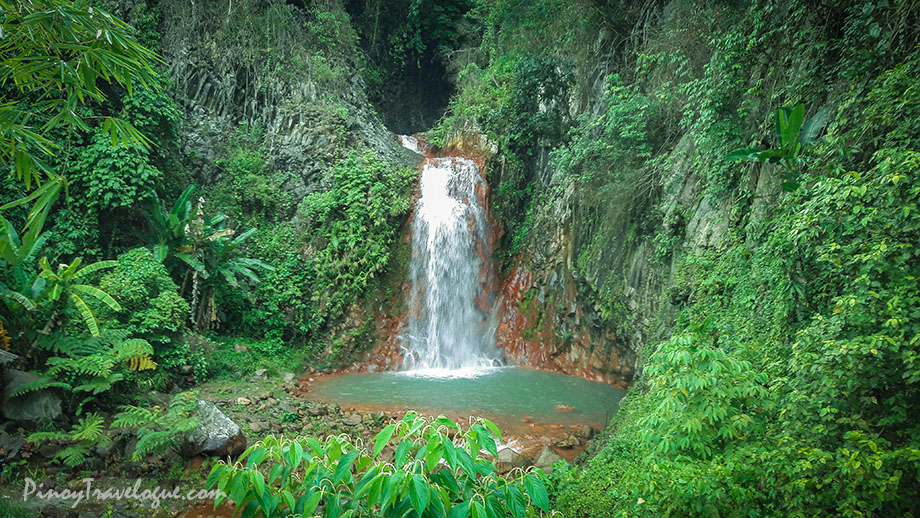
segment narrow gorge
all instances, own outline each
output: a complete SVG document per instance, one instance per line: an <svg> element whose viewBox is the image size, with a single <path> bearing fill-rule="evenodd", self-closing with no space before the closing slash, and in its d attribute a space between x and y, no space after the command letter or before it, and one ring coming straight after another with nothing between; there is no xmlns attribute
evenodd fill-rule
<svg viewBox="0 0 920 518"><path fill-rule="evenodd" d="M0 3L0 189L0 516L66 518L370 516L414 518L731 516L920 516L920 261L920 0L734 1L624 0L15 0Z"/></svg>

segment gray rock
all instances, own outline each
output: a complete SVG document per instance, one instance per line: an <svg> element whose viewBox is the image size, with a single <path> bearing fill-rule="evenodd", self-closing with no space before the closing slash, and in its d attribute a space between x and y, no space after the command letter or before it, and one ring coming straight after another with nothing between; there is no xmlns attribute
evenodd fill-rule
<svg viewBox="0 0 920 518"><path fill-rule="evenodd" d="M342 422L348 426L356 426L362 423L362 417L356 414L352 414L345 417Z"/></svg>
<svg viewBox="0 0 920 518"><path fill-rule="evenodd" d="M10 420L23 421L52 421L61 417L61 398L51 389L37 390L12 398L12 392L22 386L38 379L38 375L14 369L7 369L3 374L4 389L1 408L3 416Z"/></svg>
<svg viewBox="0 0 920 518"><path fill-rule="evenodd" d="M564 449L570 449L575 447L579 445L580 441L575 436L571 434L565 438L555 441L552 445Z"/></svg>
<svg viewBox="0 0 920 518"><path fill-rule="evenodd" d="M240 427L210 402L199 400L198 405L197 416L200 421L200 426L183 441L182 452L188 457L199 454L204 454L219 457L237 457L246 449L247 442Z"/></svg>
<svg viewBox="0 0 920 518"><path fill-rule="evenodd" d="M565 461L551 446L545 446L538 455L533 465L547 473L552 473L553 470L552 465L559 461Z"/></svg>
<svg viewBox="0 0 920 518"><path fill-rule="evenodd" d="M497 456L495 465L499 472L504 473L508 472L516 468L523 468L531 464L531 460L523 455L519 454L511 448L506 447L499 450Z"/></svg>
<svg viewBox="0 0 920 518"><path fill-rule="evenodd" d="M329 412L328 408L324 406L317 407L311 407L306 410L307 415L311 417L315 417L327 415Z"/></svg>
<svg viewBox="0 0 920 518"><path fill-rule="evenodd" d="M282 377L282 382L285 383L291 383L297 377L292 373L284 373Z"/></svg>
<svg viewBox="0 0 920 518"><path fill-rule="evenodd" d="M0 440L0 448L3 452L4 457L9 460L15 459L22 447L26 444L26 439L19 437L6 437Z"/></svg>

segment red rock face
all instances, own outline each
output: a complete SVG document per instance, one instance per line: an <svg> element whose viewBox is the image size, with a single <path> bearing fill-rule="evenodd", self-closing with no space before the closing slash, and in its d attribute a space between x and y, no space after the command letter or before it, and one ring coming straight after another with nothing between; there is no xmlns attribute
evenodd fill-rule
<svg viewBox="0 0 920 518"><path fill-rule="evenodd" d="M597 330L585 325L582 320L582 310L577 306L575 282L566 270L563 274L563 286L539 300L539 290L550 291L545 283L537 281L535 273L527 269L519 258L507 277L502 279L499 300L499 322L496 332L496 341L515 364L556 372L623 387L631 382L633 372L631 362L621 362L621 356L628 356L629 352L618 347L616 338L610 329ZM561 315L558 308L576 308Z"/></svg>

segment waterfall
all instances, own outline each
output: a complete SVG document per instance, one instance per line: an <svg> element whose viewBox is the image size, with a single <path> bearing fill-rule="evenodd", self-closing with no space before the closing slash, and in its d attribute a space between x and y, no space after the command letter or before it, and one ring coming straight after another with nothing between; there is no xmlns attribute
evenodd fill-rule
<svg viewBox="0 0 920 518"><path fill-rule="evenodd" d="M494 340L494 315L489 290L492 279L491 250L488 243L489 228L485 210L480 204L480 197L485 193L485 185L475 161L458 157L427 158L423 164L420 183L421 194L415 209L412 231L410 315L407 323L405 339L407 343L403 367L408 370L418 370L448 374L495 365L499 355Z"/></svg>

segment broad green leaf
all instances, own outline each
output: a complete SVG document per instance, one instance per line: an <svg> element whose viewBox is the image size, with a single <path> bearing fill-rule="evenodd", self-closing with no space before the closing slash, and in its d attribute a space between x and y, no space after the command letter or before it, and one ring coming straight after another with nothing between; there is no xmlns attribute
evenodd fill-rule
<svg viewBox="0 0 920 518"><path fill-rule="evenodd" d="M524 477L524 481L527 492L531 499L537 507L544 511L548 511L549 505L546 487L541 479L536 475L531 474Z"/></svg>
<svg viewBox="0 0 920 518"><path fill-rule="evenodd" d="M428 482L421 474L414 474L409 489L409 495L413 506L421 517L428 506L430 496L428 488Z"/></svg>
<svg viewBox="0 0 920 518"><path fill-rule="evenodd" d="M396 428L395 422L383 428L374 438L374 449L373 456L377 457L389 442Z"/></svg>
<svg viewBox="0 0 920 518"><path fill-rule="evenodd" d="M449 516L449 518L465 518L469 516L470 506L470 501L464 501L464 502L454 505L451 509Z"/></svg>
<svg viewBox="0 0 920 518"><path fill-rule="evenodd" d="M333 478L334 483L338 484L338 483L346 478L351 479L351 473L350 471L353 463L359 454L359 450L353 450L340 458L336 467Z"/></svg>
<svg viewBox="0 0 920 518"><path fill-rule="evenodd" d="M406 439L401 442L398 446L395 453L394 460L394 464L397 468L401 468L405 463L407 454L412 444L410 440Z"/></svg>

